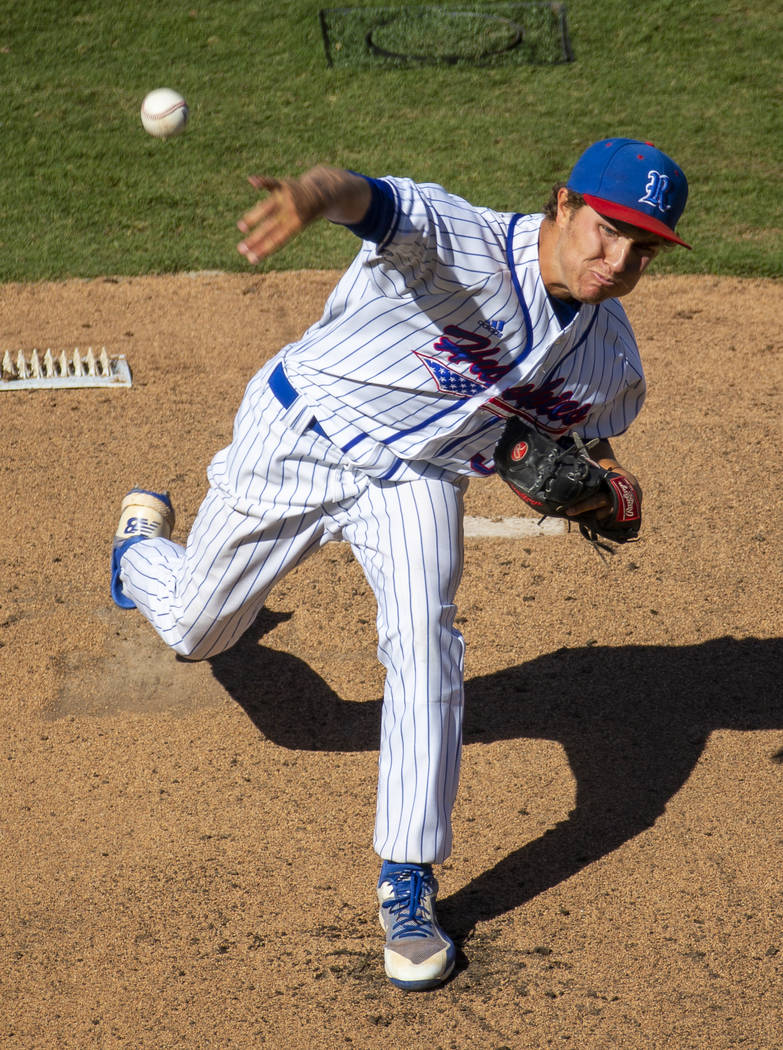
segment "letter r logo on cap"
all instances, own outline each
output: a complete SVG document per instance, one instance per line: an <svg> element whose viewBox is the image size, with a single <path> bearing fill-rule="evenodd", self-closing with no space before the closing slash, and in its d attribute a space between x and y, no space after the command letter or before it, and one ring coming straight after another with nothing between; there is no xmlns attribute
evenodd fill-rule
<svg viewBox="0 0 783 1050"><path fill-rule="evenodd" d="M645 195L639 199L639 203L649 204L655 207L662 212L666 212L670 208L670 204L666 203L665 197L669 187L669 176L661 173L655 170L648 171L648 180L645 189Z"/></svg>

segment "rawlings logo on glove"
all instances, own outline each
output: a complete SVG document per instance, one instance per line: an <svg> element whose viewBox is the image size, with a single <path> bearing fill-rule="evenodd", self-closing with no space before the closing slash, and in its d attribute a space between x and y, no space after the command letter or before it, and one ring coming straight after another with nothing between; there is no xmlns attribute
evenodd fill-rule
<svg viewBox="0 0 783 1050"><path fill-rule="evenodd" d="M620 543L636 539L641 525L641 504L639 494L625 475L601 467L590 458L587 447L576 437L571 447L565 449L516 416L508 420L503 434L495 449L494 458L498 474L524 502L545 516L567 517L577 523L583 536L596 545L599 537ZM599 494L608 500L611 508L605 514L590 510L573 518L565 514L568 508Z"/></svg>

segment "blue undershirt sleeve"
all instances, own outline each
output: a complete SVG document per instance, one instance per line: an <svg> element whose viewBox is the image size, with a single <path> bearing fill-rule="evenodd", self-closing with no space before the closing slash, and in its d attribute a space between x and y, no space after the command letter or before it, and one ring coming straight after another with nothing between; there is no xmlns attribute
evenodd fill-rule
<svg viewBox="0 0 783 1050"><path fill-rule="evenodd" d="M357 224L346 225L346 228L360 238L377 244L382 242L390 230L394 221L396 204L394 194L390 186L384 182L355 172L368 182L371 188L371 202L363 219Z"/></svg>

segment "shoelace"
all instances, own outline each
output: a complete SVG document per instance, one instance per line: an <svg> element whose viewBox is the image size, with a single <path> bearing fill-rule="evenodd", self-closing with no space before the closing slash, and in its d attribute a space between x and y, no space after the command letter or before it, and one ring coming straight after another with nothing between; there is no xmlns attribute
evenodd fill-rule
<svg viewBox="0 0 783 1050"><path fill-rule="evenodd" d="M382 906L394 916L393 930L392 934L393 938L404 937L430 937L433 932L433 925L422 903L422 894L431 888L431 877L415 869L404 869L391 880L394 890L394 897L384 902Z"/></svg>

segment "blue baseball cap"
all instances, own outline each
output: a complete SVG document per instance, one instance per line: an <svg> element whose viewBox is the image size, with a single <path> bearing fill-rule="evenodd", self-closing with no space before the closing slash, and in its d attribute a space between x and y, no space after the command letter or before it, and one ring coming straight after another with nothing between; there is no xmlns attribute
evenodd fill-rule
<svg viewBox="0 0 783 1050"><path fill-rule="evenodd" d="M567 187L583 196L588 205L601 214L654 233L665 240L690 248L674 231L685 207L688 193L687 180L682 170L673 160L650 143L626 138L613 138L598 141L588 148L578 160L569 177Z"/></svg>

